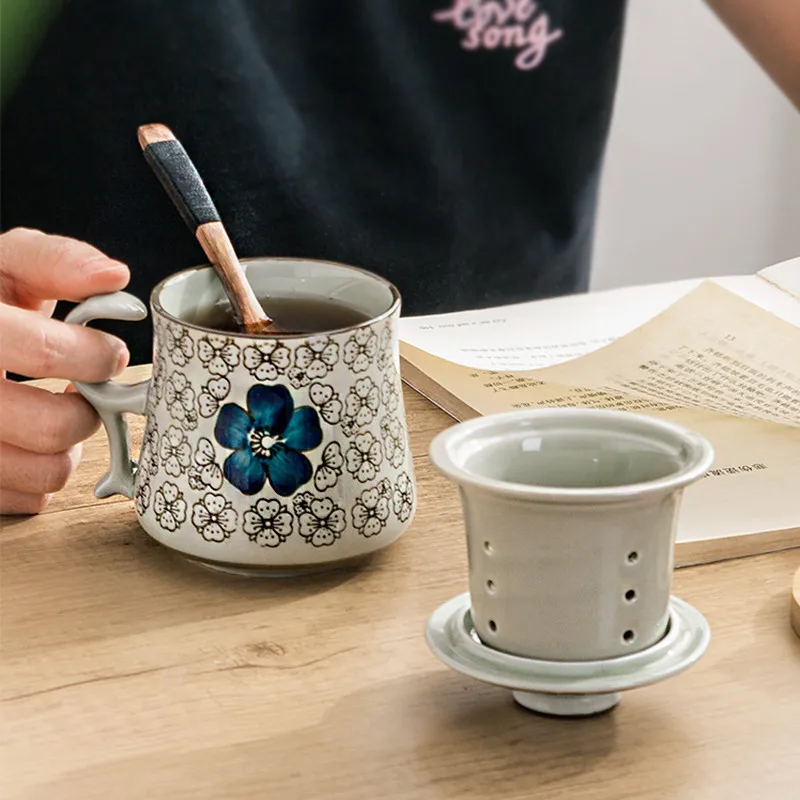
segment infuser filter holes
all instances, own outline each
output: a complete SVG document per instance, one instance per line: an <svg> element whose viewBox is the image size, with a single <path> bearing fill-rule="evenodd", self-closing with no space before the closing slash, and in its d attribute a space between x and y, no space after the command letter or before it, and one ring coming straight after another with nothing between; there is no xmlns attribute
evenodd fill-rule
<svg viewBox="0 0 800 800"><path fill-rule="evenodd" d="M494 547L492 543L488 540L483 542L483 548L485 553L491 555L494 551Z"/></svg>
<svg viewBox="0 0 800 800"><path fill-rule="evenodd" d="M634 589L630 589L625 592L624 598L625 597L626 602L631 603L635 602L637 595L636 591Z"/></svg>
<svg viewBox="0 0 800 800"><path fill-rule="evenodd" d="M494 581L490 579L489 578L486 582L486 588L488 593L493 594L495 593L496 589L496 587Z"/></svg>
<svg viewBox="0 0 800 800"><path fill-rule="evenodd" d="M497 625L495 621L493 620L489 620L488 622L488 626L489 628L493 633L497 631Z"/></svg>
<svg viewBox="0 0 800 800"><path fill-rule="evenodd" d="M629 629L623 633L623 640L626 644L630 644L634 641L636 636L634 631Z"/></svg>
<svg viewBox="0 0 800 800"><path fill-rule="evenodd" d="M628 553L626 560L630 564L634 564L638 562L639 558L639 553L636 551L632 551Z"/></svg>

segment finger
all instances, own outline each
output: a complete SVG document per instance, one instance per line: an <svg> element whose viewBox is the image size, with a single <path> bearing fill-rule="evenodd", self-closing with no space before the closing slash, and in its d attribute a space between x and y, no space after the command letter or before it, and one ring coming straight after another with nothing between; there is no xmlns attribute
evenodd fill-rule
<svg viewBox="0 0 800 800"><path fill-rule="evenodd" d="M16 228L0 235L0 297L4 302L24 308L36 308L43 300L60 300L81 301L92 295L120 290L126 286L130 277L128 268L123 264L110 258L87 243L65 237L44 234L40 231Z"/></svg>
<svg viewBox="0 0 800 800"><path fill-rule="evenodd" d="M61 453L55 454L37 454L0 441L0 485L3 489L32 494L48 494L62 490L80 460L81 445L77 445Z"/></svg>
<svg viewBox="0 0 800 800"><path fill-rule="evenodd" d="M78 394L57 394L22 383L5 380L0 382L0 440L19 448L41 454L54 454L59 453L86 439L98 430L100 422L95 410Z"/></svg>
<svg viewBox="0 0 800 800"><path fill-rule="evenodd" d="M39 495L11 490L0 489L0 515L28 515L41 513L49 503L52 498L53 494L43 494Z"/></svg>
<svg viewBox="0 0 800 800"><path fill-rule="evenodd" d="M32 378L61 378L73 381L100 382L108 379L119 373L127 364L129 356L126 346L122 341L104 332L43 317L31 311L0 304L0 368Z"/></svg>

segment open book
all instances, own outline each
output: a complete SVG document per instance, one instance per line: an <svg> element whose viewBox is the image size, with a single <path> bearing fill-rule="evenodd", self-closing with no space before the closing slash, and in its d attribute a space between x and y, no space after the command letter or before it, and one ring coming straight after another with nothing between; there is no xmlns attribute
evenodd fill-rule
<svg viewBox="0 0 800 800"><path fill-rule="evenodd" d="M402 319L400 333L403 380L458 420L515 409L558 406L626 409L675 421L704 435L715 447L715 463L706 476L686 490L677 533L676 563L680 566L800 546L800 257L763 270L756 275L682 281L605 291L481 310Z"/></svg>

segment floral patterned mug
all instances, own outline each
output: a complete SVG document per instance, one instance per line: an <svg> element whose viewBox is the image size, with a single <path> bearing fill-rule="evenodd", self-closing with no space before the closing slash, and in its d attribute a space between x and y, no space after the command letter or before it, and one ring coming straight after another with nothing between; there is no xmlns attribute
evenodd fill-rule
<svg viewBox="0 0 800 800"><path fill-rule="evenodd" d="M415 488L401 388L397 331L401 297L392 285L370 272L330 262L261 258L242 262L258 297L328 300L362 313L366 321L349 328L313 334L284 334L268 337L218 331L191 323L201 311L226 302L222 288L211 267L192 268L163 280L150 295L155 337L152 379L138 384L79 384L77 388L97 409L108 432L111 457L109 472L96 484L97 497L120 494L133 499L141 526L154 540L198 562L227 571L272 574L310 571L353 560L388 546L409 527L415 508ZM92 297L73 310L66 321L82 325L94 319L140 320L148 313L143 303L128 293L120 292ZM126 411L147 416L139 464L130 459Z"/></svg>

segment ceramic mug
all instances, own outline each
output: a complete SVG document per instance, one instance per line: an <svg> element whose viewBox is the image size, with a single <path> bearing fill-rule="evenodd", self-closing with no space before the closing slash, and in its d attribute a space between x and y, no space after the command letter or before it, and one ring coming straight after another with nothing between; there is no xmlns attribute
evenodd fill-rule
<svg viewBox="0 0 800 800"><path fill-rule="evenodd" d="M546 660L579 661L612 658L645 649L662 638L667 628L676 523L683 489L704 475L714 459L712 448L704 438L666 421L622 411L574 409L544 409L510 412L471 420L447 429L431 442L430 457L437 469L459 485L467 537L471 612L477 635L487 645L516 655Z"/></svg>
<svg viewBox="0 0 800 800"><path fill-rule="evenodd" d="M109 435L111 466L94 491L99 498L119 493L134 500L140 525L154 540L192 559L222 569L247 572L296 573L351 561L388 546L409 527L415 508L415 487L401 387L397 330L401 299L392 284L371 273L344 265L318 261L262 258L242 262L258 297L328 300L356 311L367 320L350 328L321 333L256 336L218 331L191 323L202 310L227 304L221 285L211 267L192 268L165 279L150 295L154 332L153 378L138 384L79 384L77 388L99 412ZM145 305L128 293L92 297L73 310L66 321L83 324L95 319L137 320L147 316ZM147 416L139 464L130 460L125 411Z"/></svg>

